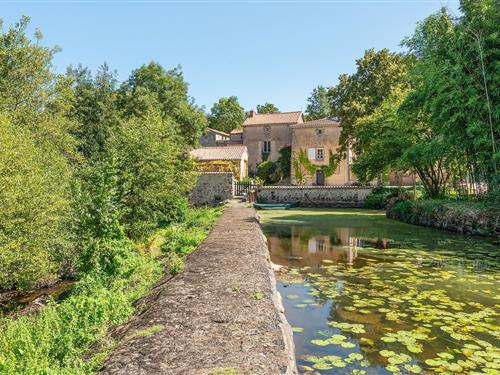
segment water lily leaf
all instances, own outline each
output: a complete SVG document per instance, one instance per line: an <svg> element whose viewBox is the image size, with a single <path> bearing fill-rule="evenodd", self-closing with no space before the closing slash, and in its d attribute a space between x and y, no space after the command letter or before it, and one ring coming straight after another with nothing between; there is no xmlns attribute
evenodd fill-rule
<svg viewBox="0 0 500 375"><path fill-rule="evenodd" d="M379 352L380 355L384 357L390 357L395 355L397 354L393 351L387 350L383 350Z"/></svg>
<svg viewBox="0 0 500 375"><path fill-rule="evenodd" d="M406 346L407 350L413 353L421 353L423 350L421 345L417 344L418 345L411 344Z"/></svg>
<svg viewBox="0 0 500 375"><path fill-rule="evenodd" d="M385 336L380 339L381 340L385 342L392 343L390 342L395 342L397 341L396 338L388 336Z"/></svg>
<svg viewBox="0 0 500 375"><path fill-rule="evenodd" d="M300 327L292 327L292 331L295 333L300 333L304 331L304 328Z"/></svg>
<svg viewBox="0 0 500 375"><path fill-rule="evenodd" d="M416 365L405 364L404 367L408 372L416 374L420 374L422 372L422 368L420 366Z"/></svg>
<svg viewBox="0 0 500 375"><path fill-rule="evenodd" d="M400 372L399 367L393 364L390 364L385 367L388 371L389 371L393 373L398 373Z"/></svg>
<svg viewBox="0 0 500 375"><path fill-rule="evenodd" d="M291 295L287 295L287 299L294 300L299 298L299 295L293 294L289 294Z"/></svg>
<svg viewBox="0 0 500 375"><path fill-rule="evenodd" d="M437 354L440 358L445 359L454 359L454 356L451 354L446 352L442 352Z"/></svg>
<svg viewBox="0 0 500 375"><path fill-rule="evenodd" d="M348 357L349 358L353 360L357 360L355 361L361 360L363 359L363 355L359 353L350 353Z"/></svg>
<svg viewBox="0 0 500 375"><path fill-rule="evenodd" d="M319 362L317 363L316 363L312 366L314 369L321 370L330 370L334 367L333 366L325 362Z"/></svg>
<svg viewBox="0 0 500 375"><path fill-rule="evenodd" d="M346 342L339 343L341 344L339 345L343 348L353 348L357 346L354 343L346 341Z"/></svg>

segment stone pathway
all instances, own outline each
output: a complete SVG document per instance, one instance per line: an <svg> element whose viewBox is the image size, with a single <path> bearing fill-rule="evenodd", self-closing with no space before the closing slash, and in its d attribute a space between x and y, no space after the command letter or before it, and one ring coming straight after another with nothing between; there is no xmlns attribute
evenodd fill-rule
<svg viewBox="0 0 500 375"><path fill-rule="evenodd" d="M103 374L295 374L296 370L291 329L284 316L280 298L276 291L266 243L252 208L228 208L207 238L194 253L188 257L185 272L160 283L146 299L144 310L116 332L124 341L111 355L101 370Z"/></svg>

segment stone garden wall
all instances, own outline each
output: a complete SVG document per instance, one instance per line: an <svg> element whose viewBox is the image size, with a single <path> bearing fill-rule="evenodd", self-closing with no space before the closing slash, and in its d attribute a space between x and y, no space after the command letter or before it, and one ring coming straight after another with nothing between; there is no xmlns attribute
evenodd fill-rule
<svg viewBox="0 0 500 375"><path fill-rule="evenodd" d="M214 206L224 201L233 197L233 180L234 176L233 173L227 172L203 172L198 174L197 182L190 194L189 199L192 204L196 206Z"/></svg>
<svg viewBox="0 0 500 375"><path fill-rule="evenodd" d="M364 200L368 194L372 191L372 187L336 186L264 186L259 188L257 195L257 202L262 203L291 203L298 202L301 207L363 207Z"/></svg>

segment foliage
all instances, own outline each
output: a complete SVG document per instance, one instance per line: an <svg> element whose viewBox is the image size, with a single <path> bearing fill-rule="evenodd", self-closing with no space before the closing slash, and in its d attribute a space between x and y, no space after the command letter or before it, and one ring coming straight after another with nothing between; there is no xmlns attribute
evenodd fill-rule
<svg viewBox="0 0 500 375"><path fill-rule="evenodd" d="M477 1L463 0L460 5L464 15L456 20L444 9L426 19L418 25L414 35L403 42L417 57L417 63L411 71L412 91L403 108L410 116L425 119L441 149L445 149L447 162L446 169L451 178L462 181L467 180L472 183L485 182L494 190L498 184L498 174L497 161L500 157L497 145L500 136L499 113L498 109L499 102L498 80L500 76L496 62L498 54L498 9L493 0L485 0Z"/></svg>
<svg viewBox="0 0 500 375"><path fill-rule="evenodd" d="M17 126L4 117L0 117L0 280L0 289L21 288L29 288L40 279L49 277L54 272L59 271L57 262L64 262L70 242L70 233L67 229L69 221L71 171L66 160L56 151L39 147L28 130Z"/></svg>
<svg viewBox="0 0 500 375"><path fill-rule="evenodd" d="M123 226L128 237L135 240L145 240L157 227L166 225L174 221L182 220L183 202L183 198L191 189L194 183L194 174L191 173L192 163L185 150L179 146L183 143L172 133L171 120L165 120L157 113L150 113L141 118L132 118L124 122L115 136L117 161L117 181L119 192L118 200L123 208L120 222Z"/></svg>
<svg viewBox="0 0 500 375"><path fill-rule="evenodd" d="M329 160L327 165L315 165L309 160L305 150L301 148L298 152L297 158L300 163L308 173L310 175L315 175L316 171L323 171L325 177L329 177L334 173L338 165L339 161L336 155L335 156L331 150L329 150Z"/></svg>
<svg viewBox="0 0 500 375"><path fill-rule="evenodd" d="M219 101L212 106L210 115L208 117L209 124L211 128L230 133L233 129L241 128L245 118L245 113L243 107L240 105L236 96L233 96L225 98L220 98Z"/></svg>
<svg viewBox="0 0 500 375"><path fill-rule="evenodd" d="M196 248L204 239L219 217L222 212L220 208L201 208L199 209L187 209L184 221L170 226L161 231L161 235L165 238L160 250L167 256L167 263L169 267L169 271L174 274L182 271L184 266L183 261L184 257L193 252Z"/></svg>
<svg viewBox="0 0 500 375"><path fill-rule="evenodd" d="M292 154L291 150L291 146L287 146L282 148L279 150L279 156L277 162L276 160L277 171L280 175L281 179L290 177L291 167L291 158Z"/></svg>
<svg viewBox="0 0 500 375"><path fill-rule="evenodd" d="M309 176L303 166L298 157L294 157L293 159L292 157L292 164L294 175L295 182L299 184L300 185L304 185L307 181L307 179Z"/></svg>
<svg viewBox="0 0 500 375"><path fill-rule="evenodd" d="M71 296L59 304L53 303L36 315L22 317L16 320L5 318L0 323L2 327L0 338L0 372L5 374L58 373L63 374L91 373L100 366L95 361L83 362L82 356L94 342L105 334L108 328L127 320L133 311L133 302L146 293L149 289L161 276L161 264L154 259L142 256L135 251L131 243L122 242L116 244L114 251L118 256L116 273L111 278L102 273L90 273L78 281Z"/></svg>
<svg viewBox="0 0 500 375"><path fill-rule="evenodd" d="M51 72L53 55L59 50L55 47L53 48L40 46L42 35L38 30L35 34L33 41L26 33L30 18L23 16L19 22L9 27L7 31L0 31L0 111L6 114L17 124L23 122L31 122L38 112L44 109L57 89L56 75ZM3 24L0 19L0 26Z"/></svg>
<svg viewBox="0 0 500 375"><path fill-rule="evenodd" d="M271 161L267 160L262 162L257 166L256 175L259 178L265 183L267 184L271 184L275 183L279 181L279 177L277 171L277 164Z"/></svg>
<svg viewBox="0 0 500 375"><path fill-rule="evenodd" d="M361 181L367 182L392 170L417 174L430 198L444 197L449 185L462 196L484 194L485 190L492 194L500 187L498 163L500 156L498 141L500 137L500 121L498 80L500 76L497 60L499 38L496 26L499 20L498 10L494 0L461 0L463 16L453 18L445 8L418 24L413 35L402 42L410 50L408 55L392 53L387 50L377 51L369 50L357 63L357 71L351 75L342 75L337 86L332 87L329 92L333 113L342 119L341 151L345 152L350 145L356 157L353 164L353 171Z"/></svg>
<svg viewBox="0 0 500 375"><path fill-rule="evenodd" d="M53 373L70 374L91 373L99 368L105 357L103 353L99 353L88 362L81 359L92 344L105 335L108 329L127 320L134 310L134 302L146 293L161 278L163 267L159 259L142 255L130 240L107 242L115 259L115 268L112 274L95 270L88 273L77 282L70 297L58 304L53 303L36 315L22 317L16 320L7 318L0 321L0 372L5 374L18 373ZM196 248L205 237L221 213L221 209L186 209L185 220L182 224L174 224L160 231L160 235L164 236L164 251L178 255L176 263L167 263L169 269L182 270L182 257Z"/></svg>
<svg viewBox="0 0 500 375"><path fill-rule="evenodd" d="M201 109L196 106L193 99L188 96L188 85L185 81L180 66L167 71L159 64L152 62L133 71L128 80L120 86L118 98L118 105L126 117L142 117L155 110L159 110L162 116L171 127L175 129L175 133L182 137L186 144L195 145L206 128L207 124L206 119Z"/></svg>
<svg viewBox="0 0 500 375"><path fill-rule="evenodd" d="M493 206L487 203L478 203L467 201L455 201L447 199L431 199L413 200L392 198L388 203L387 208L387 216L396 219L413 224L421 225L450 230L461 233L497 237L500 235L500 230L498 219L500 212L497 206Z"/></svg>
<svg viewBox="0 0 500 375"><path fill-rule="evenodd" d="M356 72L351 75L344 74L340 76L338 85L330 88L328 95L332 108L332 115L340 118L342 123L342 132L340 142L342 151L346 152L350 145L356 155L360 155L363 151L363 139L359 138L358 131L359 127L358 120L373 113L391 94L396 89L403 91L408 87L408 67L413 59L402 54L390 52L387 48L377 51L371 49L364 52L364 56L356 61Z"/></svg>
<svg viewBox="0 0 500 375"><path fill-rule="evenodd" d="M410 199L417 199L417 197L421 197L421 193L420 189L406 188L390 188L379 186L373 189L369 195L365 198L364 205L365 208L382 209L386 208L389 200L395 197L405 198Z"/></svg>
<svg viewBox="0 0 500 375"><path fill-rule="evenodd" d="M257 105L257 112L260 114L272 113L276 113L280 111L279 110L274 104L267 102L265 104L261 105Z"/></svg>
<svg viewBox="0 0 500 375"><path fill-rule="evenodd" d="M306 110L306 116L307 120L312 120L324 118L327 118L331 116L331 109L328 94L328 89L320 85L313 89L310 97L307 98L308 104Z"/></svg>

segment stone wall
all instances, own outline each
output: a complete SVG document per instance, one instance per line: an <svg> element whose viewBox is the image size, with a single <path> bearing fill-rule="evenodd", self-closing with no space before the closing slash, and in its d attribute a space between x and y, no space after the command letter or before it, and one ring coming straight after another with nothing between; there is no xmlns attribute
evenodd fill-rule
<svg viewBox="0 0 500 375"><path fill-rule="evenodd" d="M203 172L198 174L197 182L190 194L189 199L192 204L196 206L213 206L233 197L233 180L234 176L233 173L227 172Z"/></svg>
<svg viewBox="0 0 500 375"><path fill-rule="evenodd" d="M335 186L262 186L257 193L257 201L260 203L293 203L298 202L301 207L363 207L364 200L371 191L372 187Z"/></svg>
<svg viewBox="0 0 500 375"><path fill-rule="evenodd" d="M388 201L386 215L389 218L399 220L411 224L430 227L471 235L489 236L500 240L500 209L493 205L481 207L474 206L474 203L434 200L429 199L413 201L396 198L393 198Z"/></svg>

